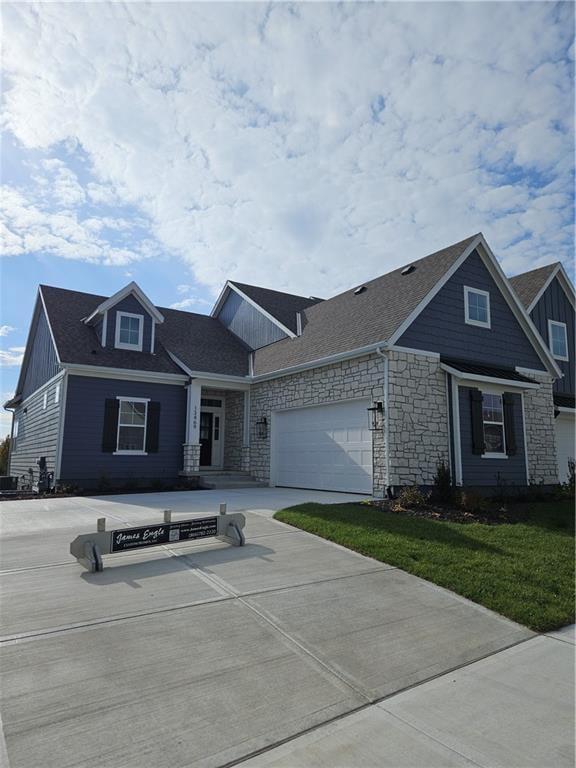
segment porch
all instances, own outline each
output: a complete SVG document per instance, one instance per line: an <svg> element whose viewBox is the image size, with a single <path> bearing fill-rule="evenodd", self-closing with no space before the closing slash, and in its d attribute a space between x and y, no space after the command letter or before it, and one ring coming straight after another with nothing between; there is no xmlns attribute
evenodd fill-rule
<svg viewBox="0 0 576 768"><path fill-rule="evenodd" d="M250 468L249 401L249 387L236 384L228 386L219 381L217 386L194 378L187 388L187 410L186 441L183 447L183 469L180 475L189 477L244 474L248 475Z"/></svg>

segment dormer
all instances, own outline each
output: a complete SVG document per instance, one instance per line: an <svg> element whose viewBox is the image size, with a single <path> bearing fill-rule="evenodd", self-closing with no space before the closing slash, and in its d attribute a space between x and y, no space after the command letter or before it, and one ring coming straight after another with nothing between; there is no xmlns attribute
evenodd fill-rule
<svg viewBox="0 0 576 768"><path fill-rule="evenodd" d="M155 333L156 325L164 322L164 317L135 282L131 282L111 297L100 304L88 317L84 319L84 323L93 327L102 346L121 350L141 352L155 354Z"/></svg>

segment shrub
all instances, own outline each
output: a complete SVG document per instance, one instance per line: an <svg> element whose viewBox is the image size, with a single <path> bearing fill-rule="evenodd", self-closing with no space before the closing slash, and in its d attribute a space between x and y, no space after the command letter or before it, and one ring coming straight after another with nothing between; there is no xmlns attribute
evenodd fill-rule
<svg viewBox="0 0 576 768"><path fill-rule="evenodd" d="M568 459L568 481L564 483L560 484L557 496L561 499L574 499L576 488L576 480L575 476L576 464L573 459Z"/></svg>
<svg viewBox="0 0 576 768"><path fill-rule="evenodd" d="M433 486L432 496L434 500L445 503L451 502L453 498L453 488L450 470L443 460L437 466L436 473L433 479Z"/></svg>
<svg viewBox="0 0 576 768"><path fill-rule="evenodd" d="M7 435L0 443L0 475L6 475L8 471L8 461L10 445L10 437Z"/></svg>
<svg viewBox="0 0 576 768"><path fill-rule="evenodd" d="M465 512L472 513L480 513L485 511L486 507L486 499L476 492L471 490L463 490L460 495L459 504L460 508Z"/></svg>
<svg viewBox="0 0 576 768"><path fill-rule="evenodd" d="M428 500L427 495L423 493L421 489L416 485L411 486L407 486L401 489L396 500L390 508L394 511L410 508L419 508L425 505Z"/></svg>

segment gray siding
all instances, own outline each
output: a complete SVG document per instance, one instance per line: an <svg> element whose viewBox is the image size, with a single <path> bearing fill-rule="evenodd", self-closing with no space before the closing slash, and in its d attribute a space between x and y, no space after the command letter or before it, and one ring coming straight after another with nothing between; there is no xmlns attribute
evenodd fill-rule
<svg viewBox="0 0 576 768"><path fill-rule="evenodd" d="M555 278L546 290L530 314L531 318L548 346L551 346L548 331L548 319L566 324L567 329L568 351L569 361L555 360L563 373L563 378L554 382L554 391L563 394L574 394L576 390L575 361L575 330L576 314L571 304L563 290L557 278Z"/></svg>
<svg viewBox="0 0 576 768"><path fill-rule="evenodd" d="M117 312L127 312L135 314L140 314L144 316L143 346L142 352L151 352L151 339L153 319L147 311L142 305L133 295L129 295L108 310L106 342L105 346L110 347L114 347L115 343L115 336Z"/></svg>
<svg viewBox="0 0 576 768"><path fill-rule="evenodd" d="M522 486L527 485L521 394L514 394L514 423L517 453L502 459L484 458L472 452L471 410L470 399L470 388L460 386L459 390L460 434L462 465L462 480L464 486L498 486L498 472L501 479L507 483Z"/></svg>
<svg viewBox="0 0 576 768"><path fill-rule="evenodd" d="M39 301L36 316L33 322L30 336L28 354L22 389L22 395L25 399L37 389L56 375L60 370L54 345L52 341L47 319L43 307Z"/></svg>
<svg viewBox="0 0 576 768"><path fill-rule="evenodd" d="M38 479L38 468L36 462L39 457L45 456L47 460L48 471L55 471L56 454L57 450L60 413L63 391L63 377L34 394L22 405L15 409L14 419L18 421L18 435L13 443L11 451L9 474L19 476L28 474L28 469L32 468L34 472L34 478ZM60 383L59 401L55 404L55 390ZM44 392L47 392L47 407L43 409Z"/></svg>
<svg viewBox="0 0 576 768"><path fill-rule="evenodd" d="M401 337L398 345L437 352L448 357L505 367L520 366L544 371L544 365L513 314L478 254L474 251L455 273ZM491 328L487 329L465 324L464 285L490 292Z"/></svg>
<svg viewBox="0 0 576 768"><path fill-rule="evenodd" d="M275 324L268 319L259 311L236 293L231 290L218 315L218 319L232 332L248 345L252 349L257 349L268 345L281 339L286 338L286 334Z"/></svg>
<svg viewBox="0 0 576 768"><path fill-rule="evenodd" d="M159 479L173 482L182 469L186 414L186 391L184 386L75 376L70 376L68 384L61 473L63 479L80 485L97 486L104 483L135 482ZM160 403L160 427L158 452L142 456L116 455L102 451L105 399L119 396L149 398Z"/></svg>

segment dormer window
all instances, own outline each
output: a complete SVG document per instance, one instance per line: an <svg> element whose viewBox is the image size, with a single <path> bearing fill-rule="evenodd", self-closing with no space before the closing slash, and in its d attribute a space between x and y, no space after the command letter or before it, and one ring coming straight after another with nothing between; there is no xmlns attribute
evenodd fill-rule
<svg viewBox="0 0 576 768"><path fill-rule="evenodd" d="M121 349L142 351L144 318L142 315L125 312L117 312L115 340L115 347Z"/></svg>
<svg viewBox="0 0 576 768"><path fill-rule="evenodd" d="M489 292L464 286L465 320L466 324L473 325L489 329L491 327L490 316L490 297Z"/></svg>
<svg viewBox="0 0 576 768"><path fill-rule="evenodd" d="M565 323L549 320L548 323L549 347L555 359L566 361L568 360L568 353L567 330Z"/></svg>

